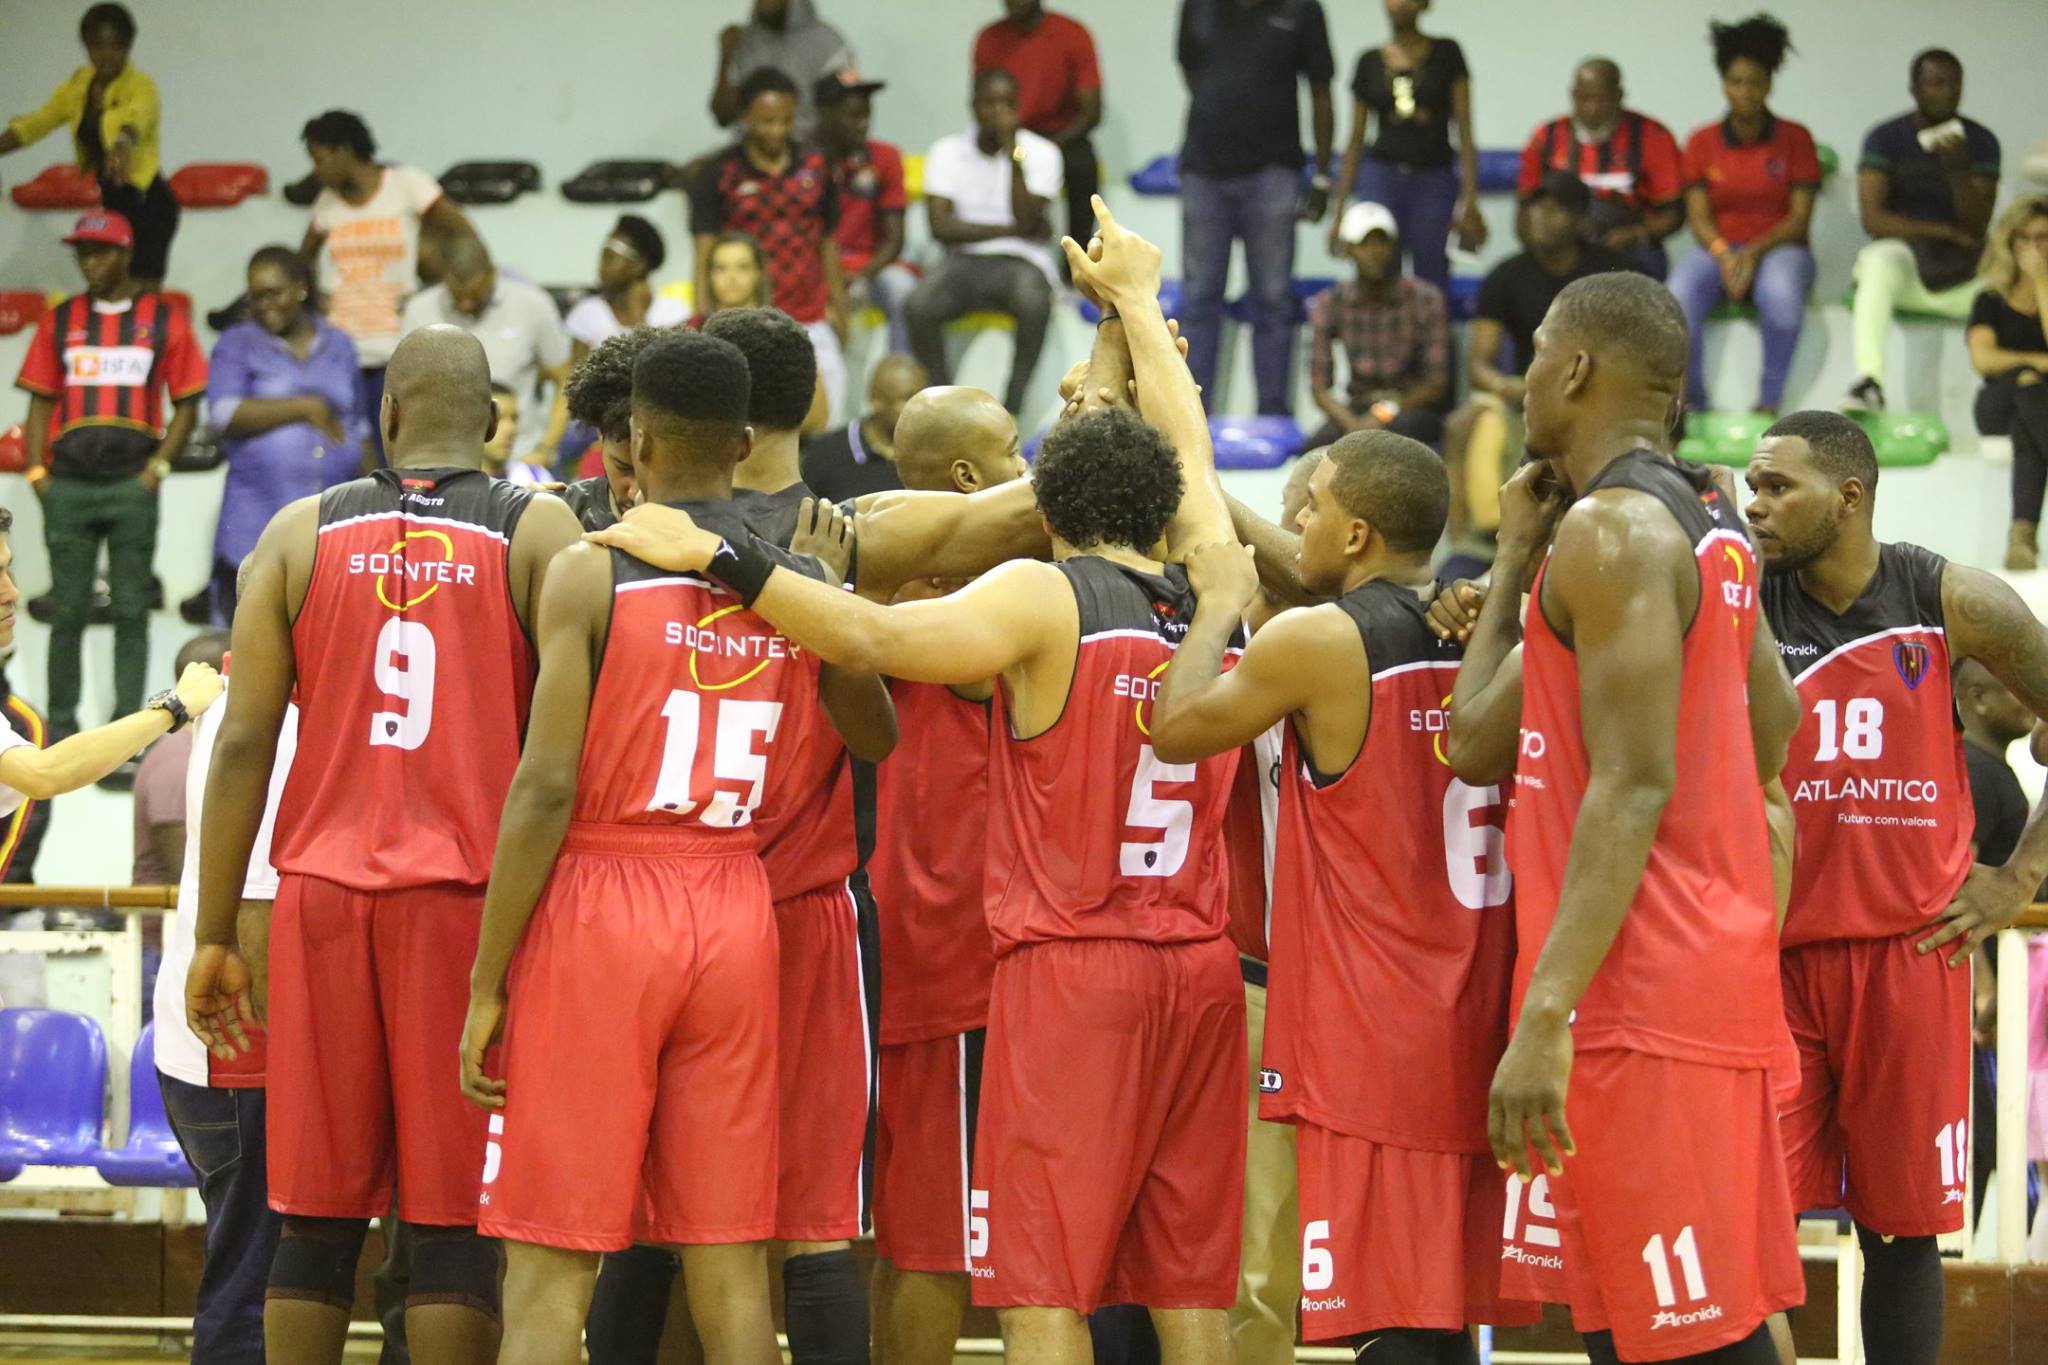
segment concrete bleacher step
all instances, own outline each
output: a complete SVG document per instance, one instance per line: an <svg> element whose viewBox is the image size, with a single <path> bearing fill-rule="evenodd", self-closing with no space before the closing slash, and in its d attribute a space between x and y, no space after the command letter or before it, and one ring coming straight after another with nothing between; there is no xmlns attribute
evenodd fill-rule
<svg viewBox="0 0 2048 1365"><path fill-rule="evenodd" d="M1687 435L1676 451L1683 459L1745 469L1752 457L1759 439L1774 419L1768 414L1753 412L1695 412L1688 415ZM1929 464L1949 449L1948 429L1936 414L1921 412L1851 414L1870 435L1880 467L1910 467Z"/></svg>

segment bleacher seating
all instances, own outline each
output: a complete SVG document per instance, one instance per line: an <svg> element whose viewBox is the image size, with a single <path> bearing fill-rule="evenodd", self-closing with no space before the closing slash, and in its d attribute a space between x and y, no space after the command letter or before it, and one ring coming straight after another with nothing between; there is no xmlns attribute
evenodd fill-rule
<svg viewBox="0 0 2048 1365"><path fill-rule="evenodd" d="M248 197L268 192L268 174L264 167L250 163L196 163L183 167L169 177L169 185L179 204L186 208L224 208L239 205Z"/></svg>
<svg viewBox="0 0 2048 1365"><path fill-rule="evenodd" d="M35 325L49 306L47 296L40 291L26 290L0 290L0 336L11 335L27 330Z"/></svg>
<svg viewBox="0 0 2048 1365"><path fill-rule="evenodd" d="M106 1044L98 1023L87 1016L43 1009L0 1009L0 1161L20 1164L91 1165L100 1152L107 1072Z"/></svg>
<svg viewBox="0 0 2048 1365"><path fill-rule="evenodd" d="M657 193L678 184L681 169L669 162L654 160L610 160L595 162L560 185L562 196L576 203L639 203L651 200Z"/></svg>
<svg viewBox="0 0 2048 1365"><path fill-rule="evenodd" d="M1253 416L1217 416L1209 419L1216 466L1220 469L1269 469L1278 467L1301 452L1305 444L1305 435L1292 416L1257 415Z"/></svg>
<svg viewBox="0 0 2048 1365"><path fill-rule="evenodd" d="M25 467L25 451L24 430L22 424L17 423L0 432L0 473L21 473Z"/></svg>
<svg viewBox="0 0 2048 1365"><path fill-rule="evenodd" d="M1513 148L1480 149L1477 158L1477 183L1480 193L1514 193L1517 188L1521 159L1521 150Z"/></svg>
<svg viewBox="0 0 2048 1365"><path fill-rule="evenodd" d="M535 163L524 161L477 161L458 163L439 176L440 187L456 202L465 205L488 205L510 203L522 194L538 190L542 182L541 170Z"/></svg>
<svg viewBox="0 0 2048 1365"><path fill-rule="evenodd" d="M134 1049L130 1066L129 1137L122 1147L104 1150L92 1164L111 1185L144 1187L195 1186L198 1180L183 1154L166 1116L154 1058L154 1021L144 1027Z"/></svg>
<svg viewBox="0 0 2048 1365"><path fill-rule="evenodd" d="M1746 468L1765 429L1775 420L1766 414L1751 412L1696 412L1688 415L1686 436L1677 449L1680 456L1697 462ZM1949 435L1945 425L1935 414L1900 412L1852 414L1870 436L1880 467L1909 467L1929 464L1949 449Z"/></svg>
<svg viewBox="0 0 2048 1365"><path fill-rule="evenodd" d="M1148 197L1177 197L1181 190L1181 179L1177 153L1168 153L1153 158L1128 175L1128 183L1135 193ZM1482 149L1479 153L1478 182L1481 193L1511 193L1515 189L1521 153L1519 149ZM1309 156L1303 154L1304 180L1311 174ZM1354 187L1354 198L1359 197Z"/></svg>
<svg viewBox="0 0 2048 1365"><path fill-rule="evenodd" d="M40 211L78 211L98 207L101 201L97 182L79 170L75 163L67 161L49 166L30 179L15 185L11 191L12 201L21 208Z"/></svg>

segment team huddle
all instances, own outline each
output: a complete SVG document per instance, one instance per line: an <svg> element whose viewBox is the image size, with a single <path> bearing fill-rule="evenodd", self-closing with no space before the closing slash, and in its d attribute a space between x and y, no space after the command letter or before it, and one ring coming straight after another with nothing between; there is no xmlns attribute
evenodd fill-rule
<svg viewBox="0 0 2048 1365"><path fill-rule="evenodd" d="M1975 868L1952 671L1974 666L2048 718L2048 635L2000 580L1871 536L1875 456L1847 418L1794 413L1760 442L1748 505L1669 453L1686 377L1686 321L1661 285L1624 273L1568 286L1540 329L1525 402L1531 461L1507 484L1491 582L1439 587L1430 570L1451 500L1442 460L1407 437L1360 431L1300 463L1279 525L1223 495L1200 395L1158 301L1159 253L1097 203L1100 237L1065 254L1105 319L1028 474L1003 406L971 389L919 393L895 436L904 490L835 507L809 498L795 454L816 371L803 328L770 310L730 310L697 331L636 331L595 348L569 395L604 438L607 475L551 496L482 473L493 408L479 343L446 326L409 336L390 361L381 424L392 467L285 508L245 566L224 715L207 779L189 1020L220 1061L267 1050L271 1203L285 1215L265 1317L278 1359L339 1361L367 1222L396 1211L413 1239L407 1338L422 1361L574 1362L603 1318L662 1318L678 1263L689 1321L712 1365L773 1365L767 1246L778 1240L795 1360L949 1361L965 1301L996 1308L1013 1358L1085 1363L1098 1305L1146 1305L1169 1365L1225 1365L1238 1286L1250 1068L1262 1116L1296 1130L1303 1340L1353 1343L1369 1365L1476 1361L1470 1326L1535 1322L1541 1302L1566 1303L1594 1361L1778 1361L1773 1317L1803 1300L1796 1212L1846 1205L1869 1258L1870 1359L1931 1359L1941 1335L1938 1234L1962 1225L1970 955L2048 875L2048 823L2035 817L2005 867ZM1249 1059L1240 951L1248 922L1270 961L1263 1051ZM250 940L251 859L279 875L264 954ZM874 1324L847 1243L873 1228Z"/></svg>

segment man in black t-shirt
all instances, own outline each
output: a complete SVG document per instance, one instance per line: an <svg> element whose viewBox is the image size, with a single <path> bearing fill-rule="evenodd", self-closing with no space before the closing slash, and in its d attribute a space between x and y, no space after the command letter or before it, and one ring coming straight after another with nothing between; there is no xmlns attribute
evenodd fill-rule
<svg viewBox="0 0 2048 1365"><path fill-rule="evenodd" d="M1490 563L1492 537L1499 520L1499 488L1504 477L1520 463L1522 452L1521 414L1525 373L1534 350L1534 333L1556 297L1569 283L1592 274L1633 268L1626 257L1586 241L1583 233L1592 195L1582 180L1570 172L1554 170L1544 173L1519 207L1517 232L1526 250L1495 267L1482 282L1467 345L1472 395L1446 425L1445 456L1452 482L1451 534L1454 551Z"/></svg>
<svg viewBox="0 0 2048 1365"><path fill-rule="evenodd" d="M824 433L804 446L800 459L801 480L821 499L837 503L869 494L903 488L895 463L896 430L906 404L930 383L926 370L915 358L905 355L890 355L878 363L869 381L866 413L845 427Z"/></svg>

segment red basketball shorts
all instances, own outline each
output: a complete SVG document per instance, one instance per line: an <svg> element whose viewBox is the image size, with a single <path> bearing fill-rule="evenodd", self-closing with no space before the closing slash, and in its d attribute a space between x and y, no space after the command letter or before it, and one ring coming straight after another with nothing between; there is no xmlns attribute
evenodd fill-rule
<svg viewBox="0 0 2048 1365"><path fill-rule="evenodd" d="M876 917L864 874L774 903L774 917L780 938L780 1063L781 1146L775 1236L790 1241L836 1241L860 1236L868 1224L869 1148L875 1090L874 1026L878 1005L875 944Z"/></svg>
<svg viewBox="0 0 2048 1365"><path fill-rule="evenodd" d="M1797 1099L1782 1109L1782 1136L1795 1209L1846 1207L1856 1221L1883 1235L1930 1236L1962 1228L1970 1094L1971 971L1947 968L1942 953L1919 955L1913 934L1880 939L1820 941L1786 949L1780 959L1786 1012L1800 1058Z"/></svg>
<svg viewBox="0 0 2048 1365"><path fill-rule="evenodd" d="M284 1214L357 1219L387 1216L395 1180L401 1219L421 1224L451 1226L475 1223L477 1181L484 1165L485 1114L461 1095L459 1050L481 917L483 888L447 884L373 892L358 891L312 877L285 874L273 909L269 953L267 1133L270 1205Z"/></svg>
<svg viewBox="0 0 2048 1365"><path fill-rule="evenodd" d="M1124 940L1059 940L1017 948L999 960L994 975L974 1167L972 1245L973 1301L980 1306L1057 1306L1085 1313L1104 1303L1135 1303L1157 1308L1228 1308L1235 1302L1242 1212L1247 1066L1243 987L1235 950L1227 939L1164 946Z"/></svg>
<svg viewBox="0 0 2048 1365"><path fill-rule="evenodd" d="M727 840L667 827L572 825L513 964L502 1052L506 1106L493 1116L482 1189L471 1193L485 1235L579 1250L618 1251L631 1243L726 1244L766 1240L773 1231L777 1137L775 996L777 945L765 876L751 848L729 853Z"/></svg>
<svg viewBox="0 0 2048 1365"><path fill-rule="evenodd" d="M1334 1343L1368 1330L1402 1327L1450 1330L1473 1323L1530 1324L1541 1316L1535 1303L1502 1303L1499 1237L1505 1194L1493 1156L1411 1150L1302 1123L1297 1127L1296 1148L1302 1240L1302 1340Z"/></svg>
<svg viewBox="0 0 2048 1365"><path fill-rule="evenodd" d="M1562 1287L1579 1331L1611 1330L1618 1355L1630 1361L1656 1361L1706 1352L1747 1338L1770 1313L1802 1303L1804 1288L1768 1070L1727 1068L1618 1049L1596 1049L1575 1057L1566 1112L1577 1147L1562 1176L1511 1189L1503 1227L1503 1293L1554 1299Z"/></svg>
<svg viewBox="0 0 2048 1365"><path fill-rule="evenodd" d="M903 1271L967 1274L969 1267L971 1173L986 1031L977 1030L930 1040L882 1047L880 1055L879 1113L875 1159L874 1224L876 1255Z"/></svg>

